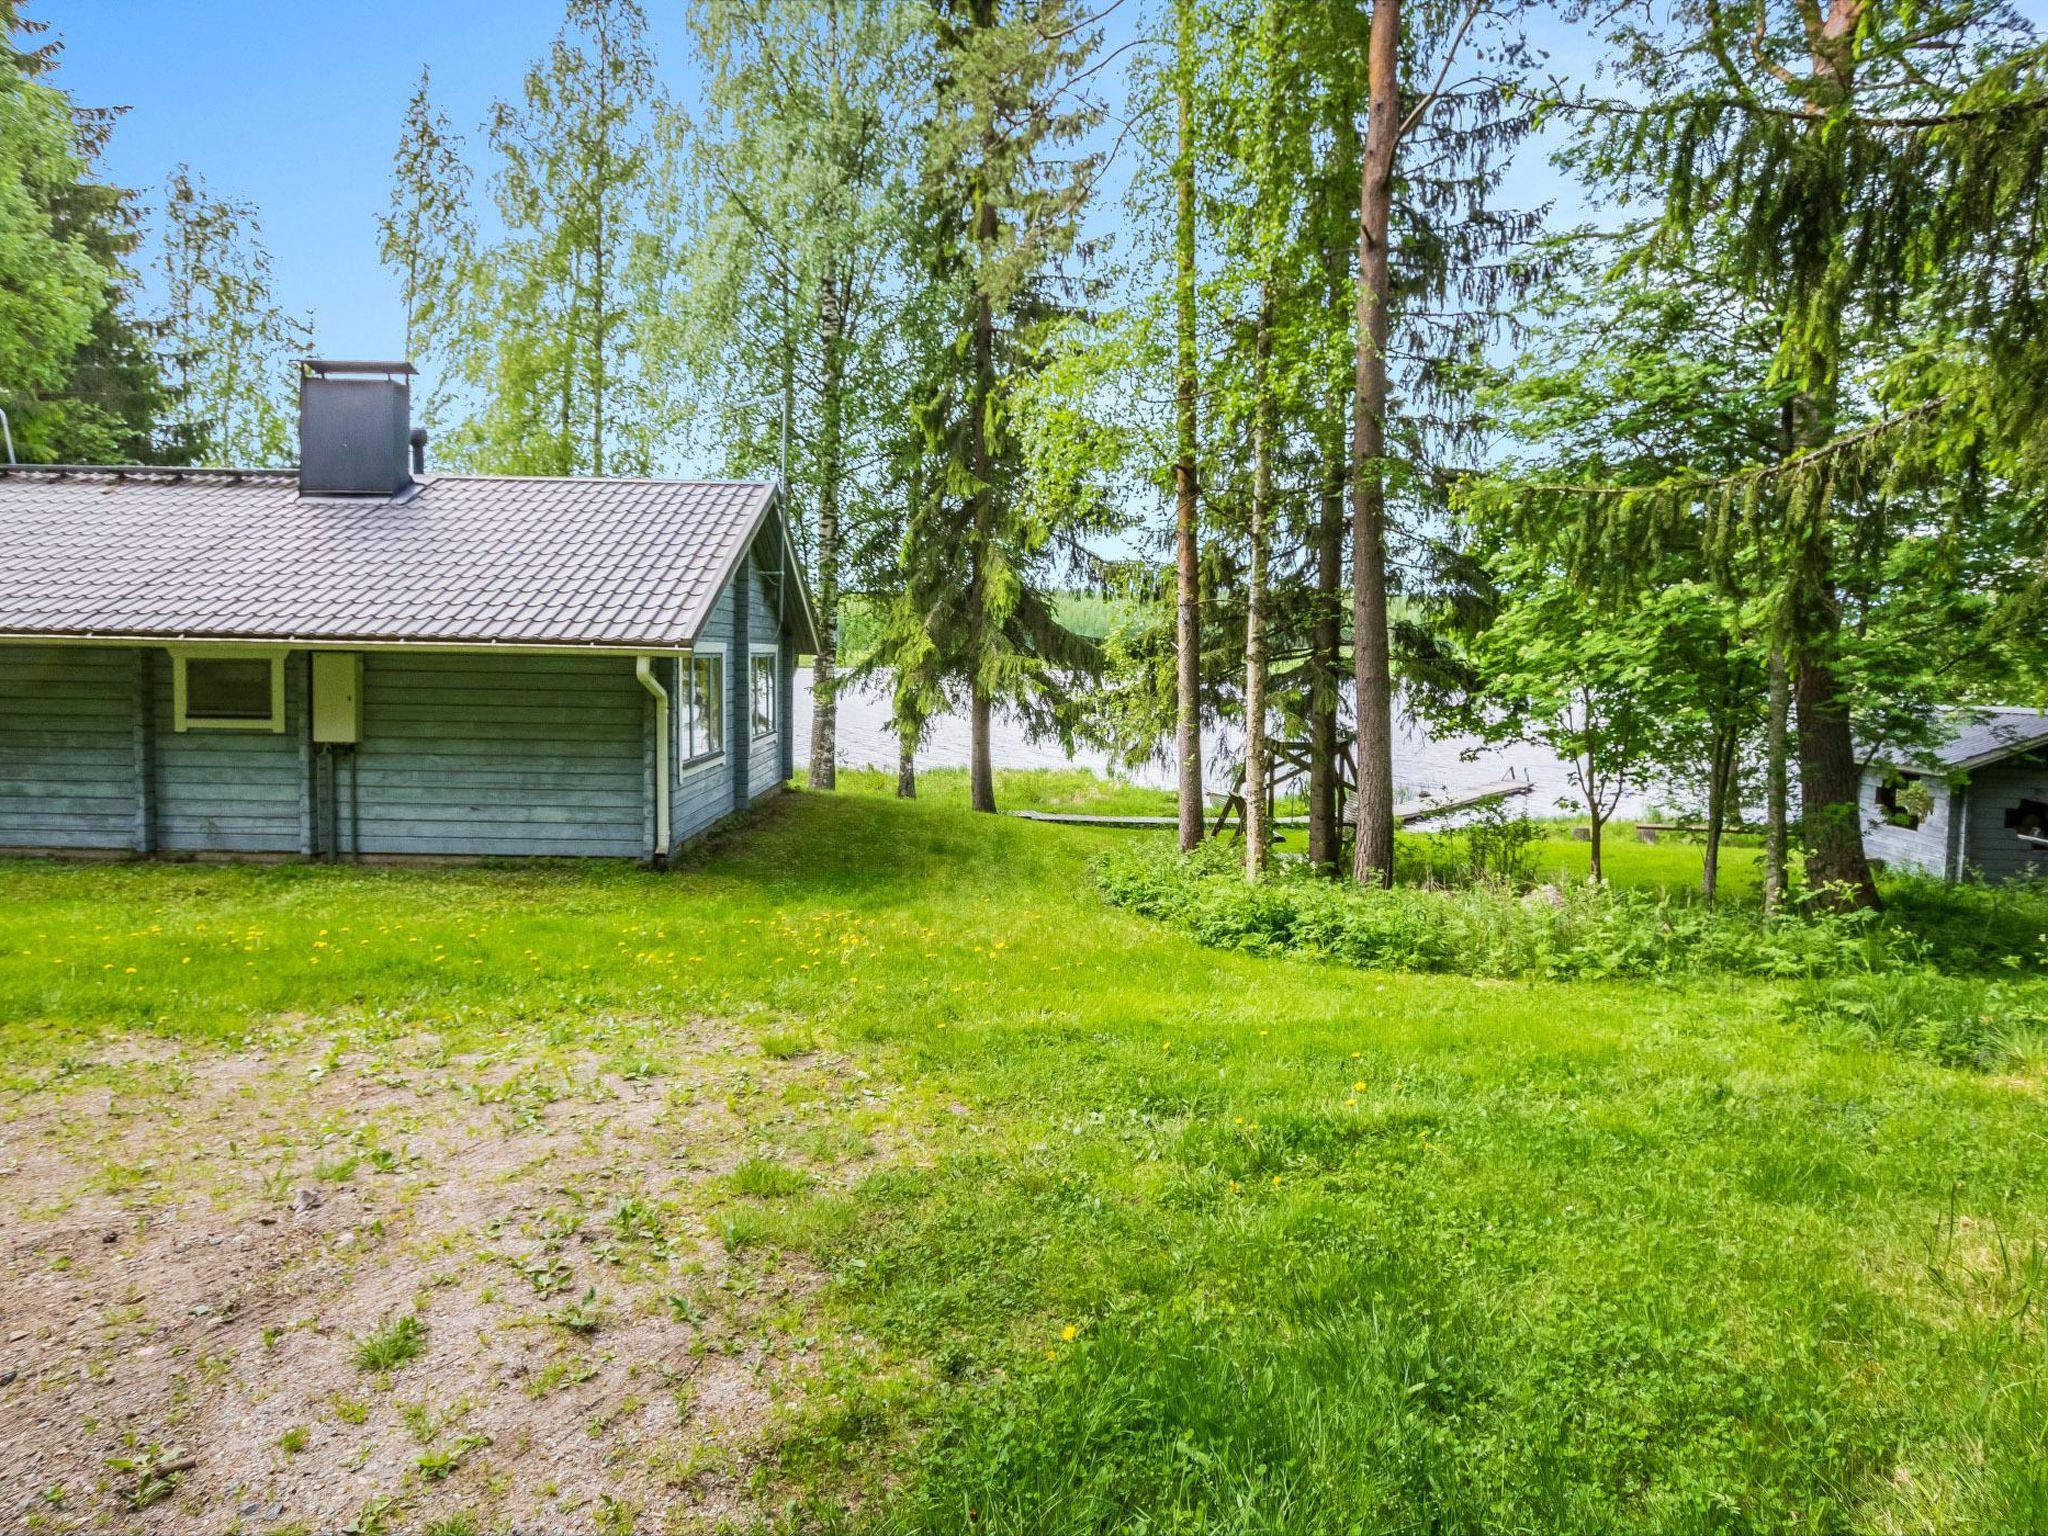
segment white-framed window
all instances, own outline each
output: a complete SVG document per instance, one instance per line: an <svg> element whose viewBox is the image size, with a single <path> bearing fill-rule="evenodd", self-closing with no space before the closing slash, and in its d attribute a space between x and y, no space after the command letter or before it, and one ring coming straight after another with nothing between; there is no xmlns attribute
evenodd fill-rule
<svg viewBox="0 0 2048 1536"><path fill-rule="evenodd" d="M195 730L245 730L283 733L285 729L284 651L186 651L172 651L174 729L179 732Z"/></svg>
<svg viewBox="0 0 2048 1536"><path fill-rule="evenodd" d="M752 734L756 738L774 735L778 721L778 679L779 647L754 648L750 658L750 690Z"/></svg>
<svg viewBox="0 0 2048 1536"><path fill-rule="evenodd" d="M679 695L675 712L679 763L684 765L716 756L724 750L724 652L713 648L682 657L679 664Z"/></svg>

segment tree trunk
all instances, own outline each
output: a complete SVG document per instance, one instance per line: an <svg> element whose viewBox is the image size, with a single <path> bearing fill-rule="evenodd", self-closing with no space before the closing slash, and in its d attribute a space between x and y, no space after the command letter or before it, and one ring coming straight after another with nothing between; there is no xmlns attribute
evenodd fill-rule
<svg viewBox="0 0 2048 1536"><path fill-rule="evenodd" d="M1393 806L1391 686L1386 586L1384 452L1388 386L1387 350L1390 322L1389 245L1393 175L1399 128L1398 53L1401 31L1400 0L1373 0L1368 68L1369 115L1361 185L1355 390L1352 459L1353 557L1353 645L1358 774L1354 876L1361 884L1391 885L1393 869Z"/></svg>
<svg viewBox="0 0 2048 1536"><path fill-rule="evenodd" d="M1244 789L1245 878L1257 881L1269 860L1271 835L1267 798L1268 785L1266 616L1272 487L1271 460L1274 414L1271 385L1272 307L1270 289L1262 293L1255 353L1254 461L1247 602L1245 710L1246 733Z"/></svg>
<svg viewBox="0 0 2048 1536"><path fill-rule="evenodd" d="M1589 797L1589 879L1596 886L1604 882L1602 850L1604 819L1596 799Z"/></svg>
<svg viewBox="0 0 2048 1536"><path fill-rule="evenodd" d="M1723 722L1715 727L1710 746L1707 791L1707 817L1701 886L1703 900L1709 905L1716 903L1718 891L1718 864L1726 813L1736 731L1732 723Z"/></svg>
<svg viewBox="0 0 2048 1536"><path fill-rule="evenodd" d="M1790 705L1789 676L1783 641L1773 638L1769 656L1766 737L1766 819L1763 899L1766 912L1782 911L1788 892L1788 732Z"/></svg>
<svg viewBox="0 0 2048 1536"><path fill-rule="evenodd" d="M1325 474L1315 541L1315 614L1310 639L1308 726L1310 747L1308 856L1313 867L1334 874L1340 858L1341 840L1338 801L1340 772L1338 667L1341 639L1342 550L1344 527L1343 415L1341 409L1333 413L1333 431L1325 457Z"/></svg>
<svg viewBox="0 0 2048 1536"><path fill-rule="evenodd" d="M1177 801L1179 845L1184 853L1200 843L1204 828L1200 680L1201 637L1197 505L1197 405L1199 364L1196 331L1196 210L1194 186L1193 82L1195 37L1194 0L1177 0L1176 92L1178 116L1178 138L1174 174L1176 193L1175 268L1177 453L1175 472L1176 512L1176 660L1178 797Z"/></svg>
<svg viewBox="0 0 2048 1536"><path fill-rule="evenodd" d="M995 813L990 733L991 702L986 683L988 655L992 642L988 624L986 562L994 537L994 474L987 428L988 407L993 393L994 357L994 319L991 301L981 278L977 275L972 336L973 387L970 450L974 480L974 546L969 593L971 730L970 790L972 811ZM986 263L997 233L996 211L988 197L976 194L975 239ZM994 154L993 133L984 149Z"/></svg>
<svg viewBox="0 0 2048 1536"><path fill-rule="evenodd" d="M839 595L839 500L843 450L844 318L838 283L829 266L819 293L819 337L821 365L814 593L818 632L818 648L813 665L813 715L808 784L816 791L836 788L836 632Z"/></svg>
<svg viewBox="0 0 2048 1536"><path fill-rule="evenodd" d="M1341 392L1330 400L1323 450L1323 477L1315 539L1315 603L1310 638L1308 725L1310 748L1308 855L1313 868L1335 875L1341 856L1339 665L1342 640L1343 550L1345 523L1347 401ZM1351 274L1349 242L1333 240L1323 250L1327 305L1333 314L1339 309ZM1347 186L1357 161L1358 143L1348 112L1340 129L1336 185Z"/></svg>
<svg viewBox="0 0 2048 1536"><path fill-rule="evenodd" d="M1823 905L1836 910L1875 909L1881 905L1864 849L1859 818L1860 776L1846 703L1830 663L1829 651L1804 650L1798 659L1795 683L1801 783L1801 826L1809 882ZM1812 630L1832 639L1840 618L1829 603L1830 618L1815 621Z"/></svg>
<svg viewBox="0 0 2048 1536"><path fill-rule="evenodd" d="M900 799L916 799L915 742L912 733L899 722L898 729L898 762L896 784L896 796Z"/></svg>
<svg viewBox="0 0 2048 1536"><path fill-rule="evenodd" d="M1809 884L1822 904L1836 910L1875 909L1881 905L1864 849L1859 811L1860 781L1847 705L1834 670L1842 622L1834 576L1830 506L1819 499L1800 509L1791 572L1790 653L1801 778L1801 827ZM1794 293L1784 316L1784 335L1798 360L1801 389L1787 405L1794 449L1811 449L1826 441L1832 427L1839 386L1840 299L1823 281L1816 291ZM1833 108L1851 100L1855 88L1856 40L1868 0L1829 0L1824 20L1815 8L1807 16L1814 91L1808 107L1815 146L1833 157L1847 153L1829 118ZM1843 258L1838 250L1831 255L1829 276ZM1817 498L1825 494L1817 487L1805 493Z"/></svg>

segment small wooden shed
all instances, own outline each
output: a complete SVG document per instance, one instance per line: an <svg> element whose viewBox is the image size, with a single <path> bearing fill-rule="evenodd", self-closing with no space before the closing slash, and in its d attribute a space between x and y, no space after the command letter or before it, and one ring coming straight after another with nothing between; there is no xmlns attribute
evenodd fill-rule
<svg viewBox="0 0 2048 1536"><path fill-rule="evenodd" d="M1950 880L1969 878L1997 882L2048 874L2048 712L2010 707L1958 707L1942 712L1942 744L1928 752L1878 752L1863 776L1862 797L1867 851L1891 868L1912 870Z"/></svg>
<svg viewBox="0 0 2048 1536"><path fill-rule="evenodd" d="M816 648L811 608L775 484L427 475L408 417L405 364L308 364L302 396L301 469L279 471L0 466L0 851L398 859L409 856L562 855L662 858L738 809L782 788L792 772L791 706L796 657Z"/></svg>

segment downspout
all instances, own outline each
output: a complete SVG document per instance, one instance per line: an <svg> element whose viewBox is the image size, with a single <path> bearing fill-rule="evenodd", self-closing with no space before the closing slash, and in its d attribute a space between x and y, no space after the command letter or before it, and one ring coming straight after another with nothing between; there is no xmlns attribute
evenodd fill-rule
<svg viewBox="0 0 2048 1536"><path fill-rule="evenodd" d="M1954 837L1954 852L1951 867L1952 872L1947 877L1951 882L1960 883L1967 877L1972 796L1970 784L1966 783L1958 793L1957 813L1953 818L1957 824Z"/></svg>
<svg viewBox="0 0 2048 1536"><path fill-rule="evenodd" d="M669 852L670 836L669 761L670 695L653 673L654 658L641 654L635 658L635 677L654 699L656 727L654 813L656 847L652 857L657 868L664 865Z"/></svg>

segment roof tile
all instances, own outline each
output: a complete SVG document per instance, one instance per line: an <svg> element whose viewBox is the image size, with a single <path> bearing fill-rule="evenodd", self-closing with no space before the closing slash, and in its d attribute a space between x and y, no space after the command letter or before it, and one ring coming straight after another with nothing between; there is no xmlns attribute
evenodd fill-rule
<svg viewBox="0 0 2048 1536"><path fill-rule="evenodd" d="M679 647L697 639L728 568L767 508L774 489L766 483L485 477L429 477L405 500L300 499L292 472L122 472L11 468L0 473L0 633L484 643L503 642Z"/></svg>

